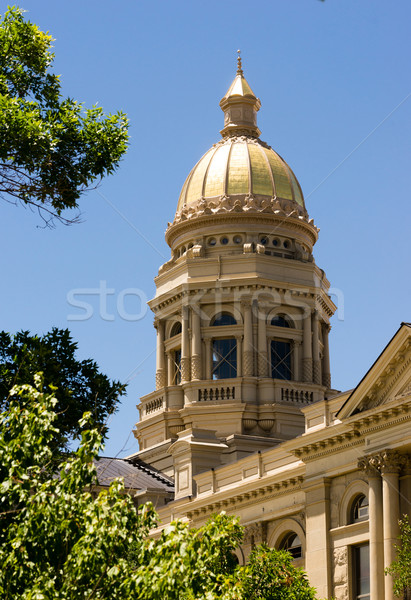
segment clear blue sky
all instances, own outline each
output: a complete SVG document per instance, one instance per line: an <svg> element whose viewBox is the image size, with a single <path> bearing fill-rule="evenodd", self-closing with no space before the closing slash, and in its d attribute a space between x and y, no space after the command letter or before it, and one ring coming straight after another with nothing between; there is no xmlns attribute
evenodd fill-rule
<svg viewBox="0 0 411 600"><path fill-rule="evenodd" d="M217 140L224 121L218 103L234 77L236 49L241 47L245 76L263 104L258 117L262 136L291 165L302 187L309 213L321 230L315 250L316 261L344 301L330 335L334 388L348 389L357 383L403 320L410 320L410 151L411 127L410 38L411 6L408 0L345 0L275 0L265 1L225 0L202 2L124 0L120 2L23 0L30 19L55 37L55 72L61 73L64 93L90 105L97 102L107 111L125 110L131 120L131 146L117 173L81 199L84 223L70 227L59 226L54 230L41 229L37 214L1 202L0 238L2 257L1 328L14 332L22 328L43 334L53 326L69 327L79 346L79 358L93 357L110 377L129 382L128 394L110 423L110 436L105 455L126 455L138 449L131 432L136 421L138 397L154 390L155 335L149 310L141 320L126 320L118 314L117 305L136 315L142 309L137 295L124 296L124 290L138 287L142 299L154 296L153 276L170 255L163 236L168 221L172 221L181 186L194 163ZM67 297L71 290L100 288L100 281L115 291L107 297L106 318L101 317L98 294L77 296L91 303L93 314L88 320L74 321L68 316L85 312L68 304Z"/></svg>

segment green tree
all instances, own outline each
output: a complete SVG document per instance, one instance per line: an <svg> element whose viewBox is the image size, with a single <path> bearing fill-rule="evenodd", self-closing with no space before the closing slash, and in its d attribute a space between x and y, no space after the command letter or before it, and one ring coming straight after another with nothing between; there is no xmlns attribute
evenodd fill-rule
<svg viewBox="0 0 411 600"><path fill-rule="evenodd" d="M55 409L58 414L56 424L57 430L52 441L53 449L67 450L71 439L80 435L79 421L86 410L92 414L94 426L98 428L104 439L107 434L106 422L109 415L115 411L121 395L125 394L125 386L118 381L112 381L100 371L97 364L92 359L78 360L75 356L77 345L72 339L68 329L62 330L54 328L43 336L32 335L27 331L22 331L13 336L4 331L0 332L0 404L5 410L10 402L9 391L13 385L23 383L33 383L33 373L43 372L45 390L54 385L57 403Z"/></svg>
<svg viewBox="0 0 411 600"><path fill-rule="evenodd" d="M0 22L0 195L7 200L37 208L47 224L52 224L54 218L67 224L76 221L79 217L67 218L63 212L67 209L76 209L82 193L99 182L102 177L113 172L127 149L128 137L128 120L122 112L105 116L101 107L94 106L87 110L76 100L62 97L59 77L49 71L55 55L51 52L53 38L23 18L23 10L13 7L7 10Z"/></svg>
<svg viewBox="0 0 411 600"><path fill-rule="evenodd" d="M403 517L400 521L400 542L397 547L397 558L387 570L386 568L386 573L392 575L394 578L394 592L396 596L409 600L411 597L411 526L408 515L403 515Z"/></svg>
<svg viewBox="0 0 411 600"><path fill-rule="evenodd" d="M256 547L251 554L248 565L239 572L240 587L238 596L234 596L241 600L315 600L315 589L309 586L306 574L292 564L292 558L289 552L272 549L263 544Z"/></svg>
<svg viewBox="0 0 411 600"><path fill-rule="evenodd" d="M221 600L228 599L231 567L228 557L240 540L242 532L237 520L223 515L213 518L200 530L190 529L186 523L173 522L156 538L149 538L148 533L156 524L156 516L151 506L147 505L137 510L120 481L114 481L108 491L93 495L96 473L93 461L100 449L101 438L96 430L83 430L81 447L68 460L60 464L57 477L47 477L43 465L52 459L51 443L55 432L57 398L43 392L41 378L38 374L35 378L35 387L24 385L14 388L9 408L0 417L0 569L0 597L6 600L38 600L43 599L76 600L92 599L141 600ZM85 415L80 425L87 426L91 415Z"/></svg>

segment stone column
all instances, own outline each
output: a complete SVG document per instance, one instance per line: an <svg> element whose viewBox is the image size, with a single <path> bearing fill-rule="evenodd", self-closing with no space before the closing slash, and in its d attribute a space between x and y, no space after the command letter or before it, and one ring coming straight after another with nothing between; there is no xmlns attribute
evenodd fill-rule
<svg viewBox="0 0 411 600"><path fill-rule="evenodd" d="M268 367L267 344L267 332L266 321L267 317L265 305L259 304L258 307L258 373L259 377L268 377Z"/></svg>
<svg viewBox="0 0 411 600"><path fill-rule="evenodd" d="M318 312L315 310L313 313L312 330L313 334L312 337L313 359L313 382L317 384L321 384L321 363L320 359L319 338L319 323Z"/></svg>
<svg viewBox="0 0 411 600"><path fill-rule="evenodd" d="M202 380L202 361L201 350L202 346L201 337L201 330L200 307L197 305L192 308L192 345L191 364L191 368L192 380Z"/></svg>
<svg viewBox="0 0 411 600"><path fill-rule="evenodd" d="M236 340L237 346L237 377L241 377L242 375L242 359L243 353L242 355L243 336L239 335L241 336L237 336Z"/></svg>
<svg viewBox="0 0 411 600"><path fill-rule="evenodd" d="M254 372L253 357L254 356L253 349L253 337L252 320L251 303L250 299L242 299L241 304L243 309L244 331L243 358L243 374L245 377L249 376L253 376Z"/></svg>
<svg viewBox="0 0 411 600"><path fill-rule="evenodd" d="M312 346L311 317L311 309L308 307L306 307L306 313L304 317L303 326L303 382L312 382L313 380Z"/></svg>
<svg viewBox="0 0 411 600"><path fill-rule="evenodd" d="M181 379L182 383L190 381L190 355L189 330L188 332L189 324L189 311L188 306L182 306L182 323L181 346Z"/></svg>
<svg viewBox="0 0 411 600"><path fill-rule="evenodd" d="M174 377L175 367L173 355L173 351L168 351L167 354L167 382L168 386L170 386L174 385L173 381Z"/></svg>
<svg viewBox="0 0 411 600"><path fill-rule="evenodd" d="M155 318L154 325L157 331L157 338L156 361L156 389L160 389L164 387L166 382L165 375L165 364L164 341L164 330L165 326L164 321Z"/></svg>
<svg viewBox="0 0 411 600"><path fill-rule="evenodd" d="M212 379L212 350L211 345L212 341L209 337L204 339L205 349L205 379L209 380Z"/></svg>
<svg viewBox="0 0 411 600"><path fill-rule="evenodd" d="M301 380L300 369L300 352L301 342L298 340L294 340L293 343L293 373L292 373L294 382L295 381L299 381Z"/></svg>
<svg viewBox="0 0 411 600"><path fill-rule="evenodd" d="M378 467L378 460L372 457L367 457L359 461L359 467L364 470L368 478L369 486L369 492L368 496L369 504L369 541L370 563L370 600L383 600L384 580L383 539L383 505L381 476Z"/></svg>
<svg viewBox="0 0 411 600"><path fill-rule="evenodd" d="M317 588L318 597L323 598L329 598L332 594L332 561L331 563L332 550L329 531L330 531L330 494L331 480L327 478L318 478L311 482L307 480L303 486L306 494L306 505L305 509L306 517L306 554L305 569L310 580L310 584Z"/></svg>
<svg viewBox="0 0 411 600"><path fill-rule="evenodd" d="M382 477L383 511L384 568L389 567L396 558L395 544L398 544L398 540L400 532L399 523L400 515L399 492L399 472L401 464L399 455L395 452L385 452L380 455L380 466ZM393 589L393 579L391 575L385 575L385 600L395 600Z"/></svg>
<svg viewBox="0 0 411 600"><path fill-rule="evenodd" d="M322 384L329 389L331 386L330 355L329 357L329 332L331 328L327 323L323 323L322 334L323 332L323 353Z"/></svg>

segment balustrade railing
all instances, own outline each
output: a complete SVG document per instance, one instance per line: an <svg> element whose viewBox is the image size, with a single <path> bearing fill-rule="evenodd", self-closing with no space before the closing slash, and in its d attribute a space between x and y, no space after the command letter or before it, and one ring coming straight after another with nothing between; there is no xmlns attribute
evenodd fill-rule
<svg viewBox="0 0 411 600"><path fill-rule="evenodd" d="M281 387L281 400L285 402L297 403L304 404L311 404L314 398L313 396L313 392L308 390L293 388L287 388Z"/></svg>
<svg viewBox="0 0 411 600"><path fill-rule="evenodd" d="M221 387L210 387L202 388L198 389L198 401L202 401L225 400L235 399L235 386L223 386Z"/></svg>

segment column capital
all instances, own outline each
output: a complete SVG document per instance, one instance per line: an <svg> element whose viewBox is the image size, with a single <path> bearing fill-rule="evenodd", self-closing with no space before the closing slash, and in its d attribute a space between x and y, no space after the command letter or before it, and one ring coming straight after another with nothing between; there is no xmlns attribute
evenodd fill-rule
<svg viewBox="0 0 411 600"><path fill-rule="evenodd" d="M247 308L251 308L251 297L241 297L240 302L241 307L247 309Z"/></svg>
<svg viewBox="0 0 411 600"><path fill-rule="evenodd" d="M379 463L378 459L374 456L366 456L358 460L358 468L363 471L364 471L368 478L373 477L380 477Z"/></svg>
<svg viewBox="0 0 411 600"><path fill-rule="evenodd" d="M380 474L398 474L403 466L407 465L409 459L407 455L401 455L396 451L387 450L380 453L361 458L358 462L358 467L362 470L366 472L367 476L377 476Z"/></svg>
<svg viewBox="0 0 411 600"><path fill-rule="evenodd" d="M382 474L394 473L399 473L402 467L405 463L406 456L402 455L395 451L384 451L379 455L380 465L380 469Z"/></svg>

